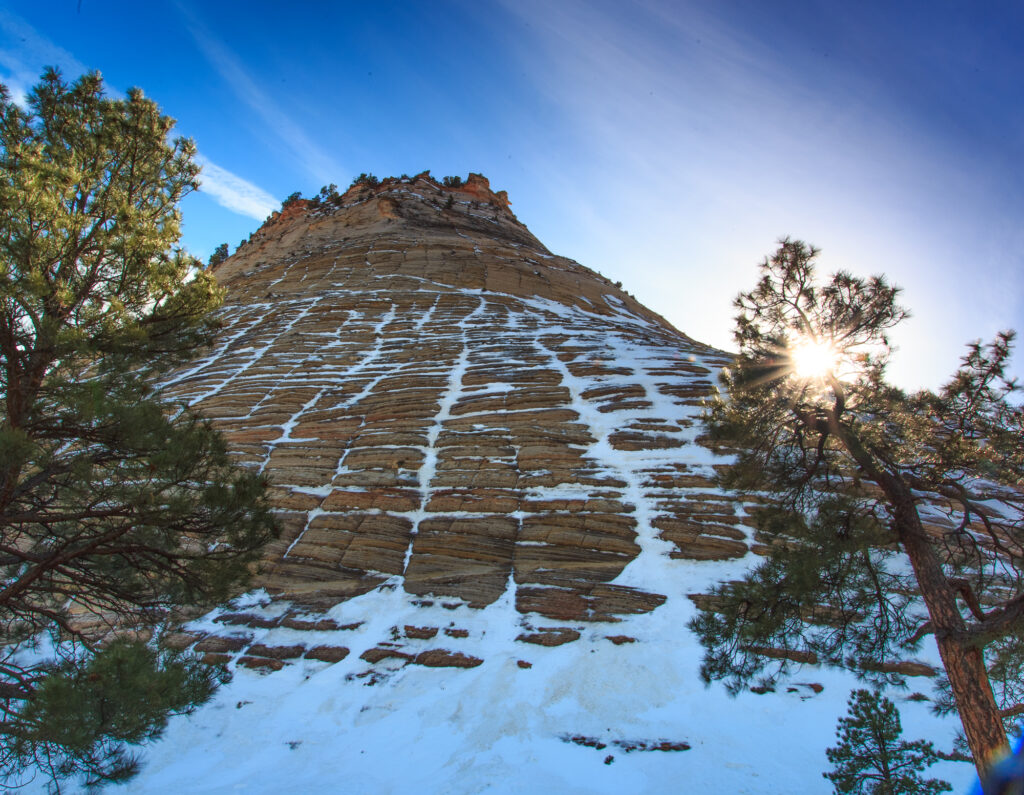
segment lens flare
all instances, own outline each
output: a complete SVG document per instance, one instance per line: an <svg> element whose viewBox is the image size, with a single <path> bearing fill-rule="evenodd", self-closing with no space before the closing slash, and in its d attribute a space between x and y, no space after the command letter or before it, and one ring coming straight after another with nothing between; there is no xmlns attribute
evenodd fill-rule
<svg viewBox="0 0 1024 795"><path fill-rule="evenodd" d="M830 343L805 340L793 346L790 354L794 374L800 378L811 380L823 378L835 370L839 356Z"/></svg>

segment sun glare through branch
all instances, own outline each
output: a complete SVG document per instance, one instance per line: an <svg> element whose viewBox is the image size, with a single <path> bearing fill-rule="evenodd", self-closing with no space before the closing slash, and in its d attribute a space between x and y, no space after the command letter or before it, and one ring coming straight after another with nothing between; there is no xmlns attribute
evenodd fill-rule
<svg viewBox="0 0 1024 795"><path fill-rule="evenodd" d="M790 355L794 374L799 378L811 380L823 378L835 370L838 362L838 353L830 343L807 339L799 342L792 347Z"/></svg>

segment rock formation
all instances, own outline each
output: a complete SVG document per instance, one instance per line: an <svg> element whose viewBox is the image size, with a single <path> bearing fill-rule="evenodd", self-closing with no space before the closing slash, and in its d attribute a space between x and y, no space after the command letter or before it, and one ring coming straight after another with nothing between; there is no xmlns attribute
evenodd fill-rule
<svg viewBox="0 0 1024 795"><path fill-rule="evenodd" d="M238 671L212 704L172 723L165 740L145 752L146 767L131 791L320 791L373 792L809 792L820 786L824 752L853 679L842 672L814 671L773 696L705 689L696 675L701 651L685 626L703 592L720 579L738 576L760 550L743 506L715 488L710 476L727 461L699 443L701 403L712 391L726 355L690 339L595 272L549 252L513 215L506 197L478 175L448 187L425 175L356 184L343 195L290 202L215 271L228 293L216 347L171 377L169 390L214 420L240 462L266 472L284 532L267 553L255 590L164 639Z"/></svg>
<svg viewBox="0 0 1024 795"><path fill-rule="evenodd" d="M271 594L305 610L322 610L398 576L407 593L482 607L513 587L518 611L564 621L607 620L656 608L665 596L613 582L647 542L673 557L698 559L742 557L749 549L732 502L708 490L710 454L695 451L695 410L712 389L723 354L688 338L602 277L570 260L552 255L512 214L506 197L477 174L457 188L444 188L426 175L356 186L335 201L295 201L273 217L215 273L228 292L220 345L173 379L173 393L215 420L241 462L267 472L284 529L260 582Z"/></svg>

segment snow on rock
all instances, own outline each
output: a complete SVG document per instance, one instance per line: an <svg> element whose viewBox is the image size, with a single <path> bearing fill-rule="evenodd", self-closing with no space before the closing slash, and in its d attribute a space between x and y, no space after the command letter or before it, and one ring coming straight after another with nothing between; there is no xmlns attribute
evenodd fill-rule
<svg viewBox="0 0 1024 795"><path fill-rule="evenodd" d="M697 674L701 649L686 628L697 595L755 562L757 546L742 504L714 487L714 468L729 461L699 443L701 407L728 356L686 337L596 273L547 251L511 214L506 198L478 179L451 191L424 176L352 189L338 202L277 216L215 272L228 291L220 344L167 381L167 394L196 406L219 425L239 462L266 472L284 533L269 550L257 590L181 629L171 641L234 669L234 680L194 715L173 719L161 740L145 749L143 772L124 787L130 792L595 793L649 792L828 793L824 753L854 682L848 674L807 666L774 693L727 696L720 686L704 687ZM926 702L901 702L907 734L949 746L955 723L930 716ZM966 788L970 766L946 762L935 772Z"/></svg>

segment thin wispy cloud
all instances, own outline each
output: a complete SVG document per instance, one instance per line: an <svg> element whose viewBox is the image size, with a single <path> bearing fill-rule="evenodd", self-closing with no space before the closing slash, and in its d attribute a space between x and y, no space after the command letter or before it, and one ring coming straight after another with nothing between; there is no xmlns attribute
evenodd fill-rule
<svg viewBox="0 0 1024 795"><path fill-rule="evenodd" d="M211 35L196 15L180 3L177 7L186 20L186 26L196 45L217 72L231 87L240 100L250 107L293 153L303 168L318 180L325 182L335 180L345 171L309 137L306 132L263 91L243 67L238 57L218 39Z"/></svg>
<svg viewBox="0 0 1024 795"><path fill-rule="evenodd" d="M75 77L89 70L75 56L40 34L23 19L7 11L0 10L0 79L8 88L15 102L23 105L27 93L38 81L43 69L48 66L58 67L69 77ZM278 206L277 200L259 187L206 159L201 157L197 159L202 166L202 191L209 194L218 204L236 213L261 221Z"/></svg>
<svg viewBox="0 0 1024 795"><path fill-rule="evenodd" d="M258 221L263 221L279 204L274 197L254 184L219 166L204 157L198 156L197 161L203 168L200 176L201 191L208 194L219 204L229 210L244 216L250 217Z"/></svg>
<svg viewBox="0 0 1024 795"><path fill-rule="evenodd" d="M70 53L40 34L23 19L5 10L0 10L0 79L10 91L13 100L19 104L24 104L27 93L38 81L44 67L51 66L58 67L70 77L85 73L88 69Z"/></svg>
<svg viewBox="0 0 1024 795"><path fill-rule="evenodd" d="M963 340L988 333L988 324L1011 325L1020 305L1004 279L997 280L1002 294L989 297L980 286L966 296L960 288L964 261L976 262L981 273L1012 272L999 248L1008 242L1004 234L990 246L985 241L1018 204L995 174L977 178L976 151L947 135L928 106L911 113L888 86L891 77L849 43L841 60L797 41L768 38L745 17L685 4L506 0L502 6L522 27L516 39L523 71L552 112L546 122L562 134L539 140L550 149L530 153L545 181L562 180L577 226L565 232L571 239L593 241L591 253L576 244L576 254L630 278L638 297L702 340L728 346L729 301L751 278L753 265L784 234L806 237L826 251L822 269L849 268L864 274L882 269L904 288L916 317L901 330L899 364L909 386L938 381L933 371L953 369ZM988 196L985 188L1000 185L1005 207ZM623 227L641 231L624 242L614 232ZM645 203L629 198L643 184ZM646 263L642 273L628 270L637 260ZM933 364L938 350L949 354L939 366Z"/></svg>

